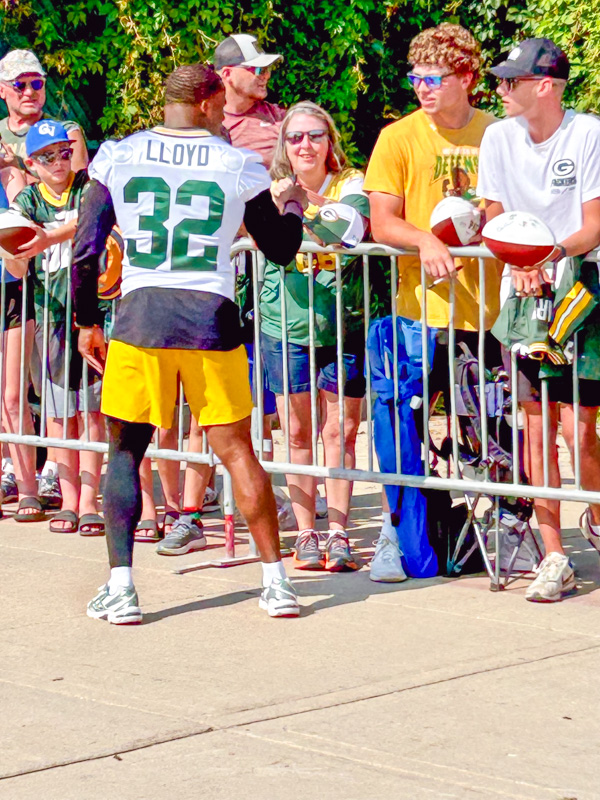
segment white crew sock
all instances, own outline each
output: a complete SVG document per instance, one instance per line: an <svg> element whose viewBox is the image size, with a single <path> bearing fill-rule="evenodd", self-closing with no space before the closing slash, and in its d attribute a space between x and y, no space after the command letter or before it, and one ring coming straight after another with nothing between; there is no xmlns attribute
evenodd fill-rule
<svg viewBox="0 0 600 800"><path fill-rule="evenodd" d="M387 511L388 512L384 511L383 513L382 511L382 516L383 524L391 526L391 512Z"/></svg>
<svg viewBox="0 0 600 800"><path fill-rule="evenodd" d="M115 594L119 588L132 588L134 584L132 578L132 567L122 566L120 567L111 568L111 575L108 583L109 587L109 591L111 594Z"/></svg>
<svg viewBox="0 0 600 800"><path fill-rule="evenodd" d="M275 579L286 579L287 577L286 571L282 561L268 563L262 562L263 578L263 586L266 587L270 585Z"/></svg>
<svg viewBox="0 0 600 800"><path fill-rule="evenodd" d="M50 461L48 459L45 463L43 468L41 472L41 477L47 477L51 476L56 478L58 474L58 467L56 462Z"/></svg>
<svg viewBox="0 0 600 800"><path fill-rule="evenodd" d="M383 512L382 515L382 521L383 519L380 535L386 537L390 541L398 546L399 544L396 530L392 524L391 519L391 512Z"/></svg>

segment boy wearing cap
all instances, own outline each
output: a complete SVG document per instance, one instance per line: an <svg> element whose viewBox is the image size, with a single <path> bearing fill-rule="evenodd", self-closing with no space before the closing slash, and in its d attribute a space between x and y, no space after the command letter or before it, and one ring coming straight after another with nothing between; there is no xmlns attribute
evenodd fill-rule
<svg viewBox="0 0 600 800"><path fill-rule="evenodd" d="M482 139L479 166L479 190L485 199L488 220L503 212L522 211L533 213L548 225L560 246L556 274L556 285L569 279L572 265L563 257L584 255L600 243L600 119L562 107L562 97L569 75L569 60L556 44L546 38L527 39L511 51L506 59L490 71L500 80L498 91L508 118L489 128ZM540 375L548 378L549 416L549 485L560 486L556 438L559 416L567 446L573 456L575 436L579 439L582 487L587 490L600 492L600 450L595 425L600 404L600 319L593 311L578 336L579 429L575 430L572 367L543 366L526 358L518 358L517 394L524 413L524 465L531 485L543 485L543 426ZM562 547L559 501L538 499L534 505L546 553L538 575L525 593L528 601L553 603L575 589L574 572ZM503 280L503 300L507 296L511 284L520 295L538 295L549 280L544 265L524 270L506 265ZM600 552L600 504L591 504L582 517L583 533ZM577 278L585 284L589 279L583 271Z"/></svg>
<svg viewBox="0 0 600 800"><path fill-rule="evenodd" d="M236 147L246 147L260 154L266 167L270 166L282 119L285 115L285 109L266 101L268 84L273 66L284 59L282 55L265 53L254 36L247 34L234 34L226 39L217 46L214 56L214 66L225 86L226 100L223 126L228 131L231 143Z"/></svg>
<svg viewBox="0 0 600 800"><path fill-rule="evenodd" d="M45 119L35 123L26 134L25 166L39 175L39 183L28 186L13 201L13 207L40 226L35 239L21 250L23 257L15 261L7 261L7 268L17 276L24 275L30 263L35 307L37 350L46 364L45 399L48 437L63 438L63 413L67 407L67 438L77 438L80 433L78 411L83 409L83 399L79 390L82 373L82 359L77 350L77 336L73 333L67 353L67 334L71 331L72 321L69 314L69 274L72 257L72 243L83 189L88 180L86 169L74 172L72 168L72 147L68 132L60 122ZM78 530L84 535L102 534L104 530L103 519L98 516L96 503L102 459L101 453L56 449L56 457L63 500L63 511L50 522L50 530L57 532L72 533ZM88 395L88 424L90 441L104 441L104 427L100 412L100 378L90 371ZM46 337L43 329L47 323L48 327Z"/></svg>
<svg viewBox="0 0 600 800"><path fill-rule="evenodd" d="M16 167L23 170L26 153L25 140L30 127L35 123L47 117L43 111L46 100L46 74L41 64L33 52L28 50L12 50L0 60L0 98L7 104L8 116L0 120L0 141L2 145L0 152L0 170L6 167ZM62 123L69 133L73 149L72 167L76 171L87 167L88 159L84 136L79 126L73 120Z"/></svg>

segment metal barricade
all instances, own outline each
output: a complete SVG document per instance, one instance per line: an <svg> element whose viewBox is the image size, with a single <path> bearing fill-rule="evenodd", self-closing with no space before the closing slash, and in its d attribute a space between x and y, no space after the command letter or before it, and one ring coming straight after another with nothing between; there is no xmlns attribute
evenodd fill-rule
<svg viewBox="0 0 600 800"><path fill-rule="evenodd" d="M285 431L283 459L265 461L261 414L257 413L254 434L257 453L268 473L384 484L459 492L471 507L481 496L496 499L496 533L498 529L497 497L540 498L600 504L600 491L588 490L590 476L581 473L579 436L573 436L573 484L564 479L559 487L551 484L551 418L546 379L542 380L543 462L543 483L538 486L527 485L521 478L523 455L519 432L519 409L515 392L507 416L512 428L511 453L514 477L508 482L494 481L489 460L487 414L481 413L481 452L479 480L465 475L460 456L460 423L456 405L454 357L455 349L455 280L449 280L450 321L447 332L448 342L449 423L451 452L445 477L431 473L433 454L430 443L432 412L427 368L423 370L422 409L423 475L408 474L402 470L399 406L400 368L398 360L396 293L398 285L398 256L407 253L377 244L362 244L353 249L325 248L307 241L300 250L307 255L309 383L311 440L311 457L308 463L295 462L290 437L291 400L288 357L283 359L283 393L279 402L281 423ZM351 257L356 275L362 276L363 305L361 310L363 334L366 343L373 316L372 260L384 259L389 266L388 308L379 308L377 314L392 317L393 353L390 375L393 382L395 427L395 472L384 472L377 468L374 448L372 402L374 396L369 358L365 356L365 423L367 434L367 453L352 467L347 466L345 435L347 419L344 370L344 318L347 311L344 296L343 274ZM68 392L64 393L62 412L62 437L48 436L46 419L48 350L51 337L50 300L46 273L44 306L38 320L39 366L26 363L28 328L22 324L19 336L20 360L16 369L14 354L18 334L5 329L7 285L3 271L0 300L2 340L0 363L3 393L18 380L19 404L17 425L3 404L1 442L25 446L50 447L106 453L105 441L90 441L88 391L83 392L82 429L80 437L68 436ZM319 351L316 341L315 278L318 273L317 254L334 254L335 266L330 286L335 330L339 463L325 463L319 452L321 410L317 383ZM254 308L254 390L257 408L263 409L264 389L261 364L263 335L260 310L262 259L250 239L237 241L231 254L251 253ZM184 450L183 401L179 406L177 450L149 448L148 457L213 465L218 462L208 449L198 453ZM249 558L234 559L233 498L229 476L225 476L226 558L222 563L208 562L204 565L219 566L258 558L252 544ZM39 370L40 434L26 433L30 377L36 385L35 370ZM483 247L451 248L452 255L478 259L479 268L479 296L486 295L485 262L493 256ZM286 267L278 270L283 353L287 353L289 340L285 294ZM479 365L478 397L486 398L485 339L480 333L476 355ZM576 335L574 345L573 378L575 431L579 430L580 409ZM422 363L428 365L427 292L422 291ZM73 337L71 325L66 326L63 375L69 375ZM513 352L510 358L510 379L514 387L518 360ZM488 559L485 564L492 579L499 581L497 556L493 567ZM23 319L27 308L29 282L24 278L22 296ZM485 330L485 303L479 303L479 331ZM70 274L67 278L67 319L71 317ZM428 288L430 280L422 268L421 285ZM88 376L84 367L83 386L87 390ZM480 540L480 548L485 551L485 541Z"/></svg>

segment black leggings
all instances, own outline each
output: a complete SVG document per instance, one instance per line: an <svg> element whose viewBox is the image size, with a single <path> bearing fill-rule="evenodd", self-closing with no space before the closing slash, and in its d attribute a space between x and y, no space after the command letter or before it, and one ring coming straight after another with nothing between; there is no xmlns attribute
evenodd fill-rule
<svg viewBox="0 0 600 800"><path fill-rule="evenodd" d="M109 457L106 476L103 507L106 525L106 533L110 567L131 566L132 560L135 529L140 519L142 501L139 468L155 430L154 426L144 423L132 423L108 417L109 447Z"/></svg>

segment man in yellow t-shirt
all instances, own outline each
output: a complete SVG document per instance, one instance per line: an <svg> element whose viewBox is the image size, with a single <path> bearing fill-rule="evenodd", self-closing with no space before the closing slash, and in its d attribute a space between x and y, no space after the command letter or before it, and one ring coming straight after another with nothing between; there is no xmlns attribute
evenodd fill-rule
<svg viewBox="0 0 600 800"><path fill-rule="evenodd" d="M412 69L408 76L421 106L419 110L386 127L379 136L367 170L364 186L370 201L372 234L376 241L397 248L417 248L418 256L399 256L397 306L403 329L420 328L422 300L421 263L428 277L427 306L427 325L437 330L435 352L429 376L430 399L439 391L449 391L447 331L450 319L450 281L455 285L454 323L457 342L465 342L473 353L477 353L480 297L479 265L477 259L452 259L447 247L430 231L430 213L445 196L456 196L477 202L477 181L479 148L485 129L496 120L471 106L469 93L476 82L480 64L480 48L471 34L461 26L443 23L420 33L410 44L408 59ZM399 581L405 578L398 552L398 539L384 495L383 525L371 566L370 578L376 581ZM485 330L489 331L499 312L499 264L485 262ZM500 348L490 334L486 334L486 365L501 364Z"/></svg>
<svg viewBox="0 0 600 800"><path fill-rule="evenodd" d="M421 320L422 295L420 263L434 284L427 293L427 322L430 327L445 328L449 325L449 280L456 278L454 323L457 331L476 331L479 326L479 285L478 262L473 259L452 259L446 246L430 232L429 220L433 209L445 196L455 196L473 200L477 199L477 180L479 147L486 127L495 121L494 117L471 107L469 93L476 81L480 65L480 47L470 33L460 26L444 23L422 32L411 42L408 59L412 69L408 76L422 108L382 129L367 170L364 188L370 197L372 232L376 241L400 248L418 248L419 256L407 256L399 258L398 314L412 320ZM499 308L499 269L489 261L486 270L486 331L494 324Z"/></svg>

